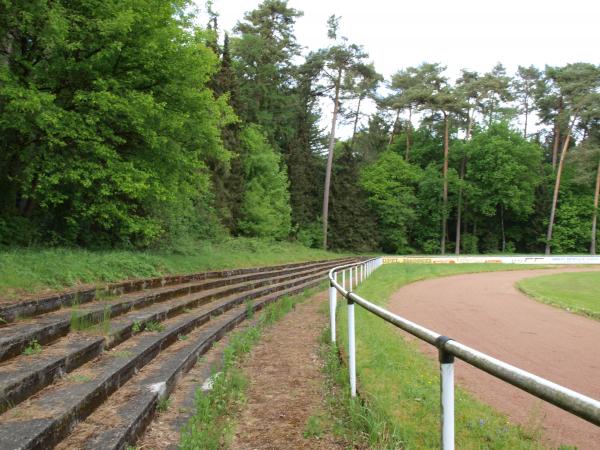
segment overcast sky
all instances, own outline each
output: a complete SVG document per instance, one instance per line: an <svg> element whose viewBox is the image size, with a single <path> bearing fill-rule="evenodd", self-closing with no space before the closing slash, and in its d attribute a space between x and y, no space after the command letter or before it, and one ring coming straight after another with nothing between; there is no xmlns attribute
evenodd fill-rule
<svg viewBox="0 0 600 450"><path fill-rule="evenodd" d="M308 49L317 49L327 45L326 20L332 13L341 17L341 34L349 38L350 42L362 45L369 54L377 70L387 78L399 69L425 62L438 62L448 67L448 75L454 79L463 67L485 73L498 62L502 62L512 74L519 65L535 65L543 69L545 64L558 65L580 61L600 64L600 0L495 0L411 0L371 0L367 1L339 0L288 0L290 6L304 12L304 16L296 22L297 41ZM245 12L253 9L262 2L258 0L214 0L214 8L220 15L220 29L231 30ZM204 0L195 0L199 7L204 10Z"/></svg>

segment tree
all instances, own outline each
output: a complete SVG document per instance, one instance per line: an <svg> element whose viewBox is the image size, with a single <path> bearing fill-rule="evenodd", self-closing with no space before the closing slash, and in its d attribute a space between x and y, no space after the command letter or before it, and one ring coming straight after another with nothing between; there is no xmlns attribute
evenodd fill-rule
<svg viewBox="0 0 600 450"><path fill-rule="evenodd" d="M581 63L567 65L558 72L556 79L564 104L563 114L566 118L562 119L567 123L566 135L558 165L547 232L545 254L549 255L551 251L552 234L563 168L574 126L581 117L591 110L596 110L599 96L597 92L600 85L600 68L591 64Z"/></svg>
<svg viewBox="0 0 600 450"><path fill-rule="evenodd" d="M546 66L543 75L537 82L534 92L534 99L537 111L542 123L548 124L552 126L552 142L551 161L553 170L556 170L560 145L564 128L563 99L561 92L556 79L559 69L555 67Z"/></svg>
<svg viewBox="0 0 600 450"><path fill-rule="evenodd" d="M471 139L476 103L480 97L479 86L479 75L475 72L462 69L462 76L457 80L456 93L463 103L466 109L465 140L467 142ZM460 175L457 206L456 223L455 254L459 256L461 249L461 238L463 211L464 180L467 167L467 156L463 146L462 156L460 159Z"/></svg>
<svg viewBox="0 0 600 450"><path fill-rule="evenodd" d="M600 140L599 129L595 125L587 138L571 154L571 158L575 173L574 182L579 185L576 191L584 191L587 186L594 185L592 217L591 226L591 236L589 250L591 255L595 255L597 248L597 221L600 192Z"/></svg>
<svg viewBox="0 0 600 450"><path fill-rule="evenodd" d="M508 120L513 117L514 112L511 108L503 107L502 104L511 101L512 97L509 89L511 80L506 74L506 70L502 64L498 63L491 71L486 73L477 80L477 89L480 94L478 101L478 105L484 122L487 118L487 124L490 125L495 121L500 120Z"/></svg>
<svg viewBox="0 0 600 450"><path fill-rule="evenodd" d="M230 155L222 147L219 128L233 120L233 114L223 99L215 99L206 84L217 68L217 57L207 45L205 32L193 28L186 1L157 1L150 3L109 0L104 2L5 2L0 24L3 35L0 45L3 61L0 65L0 202L5 215L34 224L44 241L97 246L124 245L144 246L170 240L176 233L209 235L215 230L208 166L209 161L222 161L225 165Z"/></svg>
<svg viewBox="0 0 600 450"><path fill-rule="evenodd" d="M523 137L527 137L528 120L531 109L531 104L535 88L541 76L541 72L535 67L532 65L528 67L519 66L517 72L517 77L512 83L515 94L515 98L520 102L520 111L524 116L524 122Z"/></svg>
<svg viewBox="0 0 600 450"><path fill-rule="evenodd" d="M405 158L408 162L410 156L410 152L412 125L412 113L415 107L419 105L419 100L422 96L423 85L419 77L420 71L416 68L411 67L397 72L391 77L390 88L393 92L389 97L384 100L384 105L396 111L396 118L392 127L388 144L391 145L393 141L394 133L401 112L406 109L408 110L408 115L405 132L406 136L406 141Z"/></svg>
<svg viewBox="0 0 600 450"><path fill-rule="evenodd" d="M349 73L346 82L346 90L350 91L358 100L356 110L354 113L354 118L353 131L351 141L351 146L354 146L358 123L359 123L361 103L367 98L373 98L379 84L383 79L382 75L376 72L374 66L371 62L370 64L357 64L353 71L355 73Z"/></svg>
<svg viewBox="0 0 600 450"><path fill-rule="evenodd" d="M323 225L323 248L327 250L327 238L329 203L332 164L334 155L335 137L336 126L340 109L340 101L342 93L344 76L347 72L354 72L367 56L360 47L354 44L348 44L347 39L343 37L338 41L339 17L331 16L328 20L328 37L335 43L321 53L325 63L324 75L325 75L327 89L333 90L333 109L328 148L328 154L323 199L323 211L322 215Z"/></svg>
<svg viewBox="0 0 600 450"><path fill-rule="evenodd" d="M449 150L450 118L452 113L457 112L462 107L461 103L454 90L450 85L447 78L443 74L445 67L435 64L430 64L424 63L419 68L419 77L422 82L421 94L418 98L420 102L425 107L434 111L438 111L442 114L443 120L443 136L444 148L443 167L442 171L444 181L442 195L443 202L442 209L443 214L441 239L440 246L441 254L445 254L447 234L448 204L448 172Z"/></svg>
<svg viewBox="0 0 600 450"><path fill-rule="evenodd" d="M368 203L368 195L359 183L360 171L360 156L353 152L350 144L346 142L338 144L338 150L333 167L331 191L330 232L329 240L331 248L358 251L368 251L378 247L378 235L374 215Z"/></svg>
<svg viewBox="0 0 600 450"><path fill-rule="evenodd" d="M487 130L475 135L471 141L466 144L466 150L469 157L470 165L467 177L470 183L477 187L472 193L474 206L482 215L490 217L499 217L500 221L501 246L503 253L507 247L505 224L507 213L517 217L525 218L532 213L535 195L535 190L540 181L539 170L541 159L541 151L537 145L526 140L518 133L511 130L505 122L491 125Z"/></svg>
<svg viewBox="0 0 600 450"><path fill-rule="evenodd" d="M296 82L295 92L298 99L298 107L295 112L295 132L290 142L288 150L284 155L285 161L288 167L293 222L299 233L311 231L318 227L318 241L321 242L321 222L320 218L322 194L324 175L324 166L321 155L322 145L322 134L319 124L320 115L319 102L321 95L320 87L318 82L323 66L323 60L319 54L309 54L304 63L297 68L295 76Z"/></svg>
<svg viewBox="0 0 600 450"><path fill-rule="evenodd" d="M376 162L363 170L360 181L361 185L369 194L369 202L377 215L379 226L381 230L383 250L389 252L405 253L411 250L409 242L409 230L416 216L415 212L416 200L415 191L420 178L420 170L406 161L400 156L389 150L382 154Z"/></svg>
<svg viewBox="0 0 600 450"><path fill-rule="evenodd" d="M297 103L293 90L295 66L294 61L300 54L300 48L293 33L296 19L302 16L302 12L289 7L286 0L265 0L255 9L245 14L243 21L238 22L234 30L237 36L231 40L234 66L239 84L239 98L238 113L246 123L255 123L261 126L269 141L277 149L285 152L294 129L293 121Z"/></svg>
<svg viewBox="0 0 600 450"><path fill-rule="evenodd" d="M280 163L280 157L270 146L257 125L251 125L243 130L241 136L241 144L244 148L242 164L245 173L246 183L241 211L241 215L238 226L242 234L253 236L281 239L288 237L291 226L291 210L289 200L288 183L287 176Z"/></svg>

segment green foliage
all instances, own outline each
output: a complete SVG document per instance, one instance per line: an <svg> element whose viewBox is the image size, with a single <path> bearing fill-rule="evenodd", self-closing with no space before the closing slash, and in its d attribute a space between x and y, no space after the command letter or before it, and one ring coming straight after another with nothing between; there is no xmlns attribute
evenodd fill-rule
<svg viewBox="0 0 600 450"><path fill-rule="evenodd" d="M589 248L591 228L591 219L593 208L593 195L583 195L567 191L563 193L558 205L552 241L552 246L555 252L560 253L577 253L584 252Z"/></svg>
<svg viewBox="0 0 600 450"><path fill-rule="evenodd" d="M150 332L161 332L165 330L165 325L159 322L152 320L154 321L149 321L144 324L144 330Z"/></svg>
<svg viewBox="0 0 600 450"><path fill-rule="evenodd" d="M390 151L385 151L374 164L365 168L361 176L361 185L369 193L369 201L377 216L382 235L382 244L385 251L402 253L410 250L409 244L408 233L412 221L415 217L415 209L416 201L415 188L421 176L419 169L409 164L398 155Z"/></svg>
<svg viewBox="0 0 600 450"><path fill-rule="evenodd" d="M23 353L26 356L31 356L36 355L42 352L42 345L36 340L38 339L34 339L24 348Z"/></svg>
<svg viewBox="0 0 600 450"><path fill-rule="evenodd" d="M323 241L322 226L321 220L317 219L316 221L300 227L296 234L296 240L301 244L307 247L320 249L323 245Z"/></svg>
<svg viewBox="0 0 600 450"><path fill-rule="evenodd" d="M11 42L6 64L0 65L0 147L1 185L11 187L2 190L0 203L10 215L24 217L38 228L46 241L76 243L86 245L149 245L168 235L179 232L207 233L205 218L211 214L210 180L206 165L211 160L227 161L228 157L221 144L219 127L231 120L231 111L224 101L215 99L205 85L218 66L214 53L205 45L203 33L190 27L191 18L184 13L187 3L156 0L148 3L112 0L100 3L9 2L0 18L0 29L9 30Z"/></svg>
<svg viewBox="0 0 600 450"><path fill-rule="evenodd" d="M249 126L242 133L242 143L244 150L242 163L246 179L246 184L238 228L243 234L261 237L268 237L281 240L289 235L291 227L291 210L289 202L288 181L285 171L281 167L280 158L274 151L256 126Z"/></svg>
<svg viewBox="0 0 600 450"><path fill-rule="evenodd" d="M360 161L358 156L354 154L350 146L346 144L341 148L341 154L335 159L333 167L331 191L329 231L328 243L331 248L359 251L367 251L377 246L378 234L376 230L376 225L373 213L368 203L368 195L358 182L360 177L359 166Z"/></svg>
<svg viewBox="0 0 600 450"><path fill-rule="evenodd" d="M533 210L535 189L540 180L539 171L541 160L541 150L537 145L526 140L518 133L510 129L507 124L497 123L481 133L476 134L466 146L466 151L469 162L467 179L474 185L470 195L479 211L484 215L495 216L499 207L519 217L527 217Z"/></svg>

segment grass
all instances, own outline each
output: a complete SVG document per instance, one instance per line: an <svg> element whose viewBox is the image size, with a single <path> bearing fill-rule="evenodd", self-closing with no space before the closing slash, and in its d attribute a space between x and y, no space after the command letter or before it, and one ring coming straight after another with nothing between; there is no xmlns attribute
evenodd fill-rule
<svg viewBox="0 0 600 450"><path fill-rule="evenodd" d="M79 383L86 383L92 380L92 377L86 375L80 374L72 374L67 377L68 380L72 382Z"/></svg>
<svg viewBox="0 0 600 450"><path fill-rule="evenodd" d="M303 437L307 439L314 438L319 438L326 432L327 426L327 421L328 417L324 416L321 414L312 414L308 419L303 432Z"/></svg>
<svg viewBox="0 0 600 450"><path fill-rule="evenodd" d="M147 321L144 326L144 330L150 332L161 332L165 330L165 325L159 322L155 321Z"/></svg>
<svg viewBox="0 0 600 450"><path fill-rule="evenodd" d="M418 349L416 343L405 340L393 326L384 324L382 320L358 307L356 311L356 325L357 371L360 390L371 418L365 428L369 438L371 448L392 448L397 447L427 449L439 448L439 370L437 362L423 355ZM523 427L510 423L507 418L490 407L476 400L459 387L456 391L456 447L463 449L531 449L542 448L539 438L538 426ZM441 276L471 272L524 269L518 266L487 265L483 264L456 265L392 264L385 265L376 271L370 279L357 289L357 293L381 305L385 305L390 295L402 286L414 281ZM346 347L346 307L339 307L338 332L340 346Z"/></svg>
<svg viewBox="0 0 600 450"><path fill-rule="evenodd" d="M23 353L26 356L33 356L38 354L42 352L42 346L38 341L37 339L34 339L24 348Z"/></svg>
<svg viewBox="0 0 600 450"><path fill-rule="evenodd" d="M402 448L402 442L395 429L390 430L389 421L385 415L380 411L372 408L359 397L351 397L348 371L341 361L337 346L330 343L330 331L329 326L321 335L320 355L323 362L323 370L326 376L326 400L329 416L330 432L339 439L345 441L347 448ZM323 311L326 315L329 311Z"/></svg>
<svg viewBox="0 0 600 450"><path fill-rule="evenodd" d="M343 255L316 249L311 249L295 243L285 242L272 242L258 239L236 238L217 243L205 242L198 243L182 252L132 251L119 250L101 251L61 248L25 248L0 250L0 300L15 299L26 294L38 293L47 290L58 290L85 284L101 284L125 279L151 277L169 274L178 274L237 267L248 267L333 258Z"/></svg>
<svg viewBox="0 0 600 450"><path fill-rule="evenodd" d="M600 271L590 272L568 273L541 276L525 279L517 283L518 288L525 293L535 299L567 310L576 313L600 320L600 297L598 294L600 291Z"/></svg>
<svg viewBox="0 0 600 450"><path fill-rule="evenodd" d="M90 317L88 311L80 311L78 303L74 303L71 307L70 327L72 331L97 331L107 336L110 331L110 327L111 309L109 305L105 303L102 314L99 318Z"/></svg>
<svg viewBox="0 0 600 450"><path fill-rule="evenodd" d="M169 397L163 397L158 400L156 407L159 413L166 412L169 408L171 401Z"/></svg>
<svg viewBox="0 0 600 450"><path fill-rule="evenodd" d="M297 303L309 297L319 290L323 290L323 286L308 290L296 296L282 298L267 307L257 319L254 325L244 330L232 333L230 340L224 351L222 371L219 376L213 375L212 389L207 392L197 391L196 396L196 412L183 429L181 436L180 448L184 450L200 449L215 450L226 447L235 424L234 419L236 413L244 402L247 385L248 381L240 368L240 364L243 359L260 339L264 329L274 324L294 308Z"/></svg>

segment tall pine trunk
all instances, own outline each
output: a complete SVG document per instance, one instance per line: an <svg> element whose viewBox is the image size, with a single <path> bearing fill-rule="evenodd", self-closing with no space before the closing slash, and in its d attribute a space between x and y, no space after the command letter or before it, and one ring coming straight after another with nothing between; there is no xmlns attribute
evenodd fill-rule
<svg viewBox="0 0 600 450"><path fill-rule="evenodd" d="M447 215L448 193L448 167L449 145L449 120L448 113L444 112L444 152L443 175L443 213L442 226L441 249L441 255L445 254L446 239L447 231Z"/></svg>
<svg viewBox="0 0 600 450"><path fill-rule="evenodd" d="M456 228L456 233L455 254L460 255L461 235L462 229L461 225L461 221L463 205L463 192L462 183L464 179L465 175L466 167L466 155L462 158L461 167L460 177L461 185L458 194L458 198ZM468 119L465 138L466 142L470 140L472 127L472 119L470 107L467 112Z"/></svg>
<svg viewBox="0 0 600 450"><path fill-rule="evenodd" d="M525 116L524 131L523 136L526 140L527 136L528 120L529 110L528 99L526 96L525 103Z"/></svg>
<svg viewBox="0 0 600 450"><path fill-rule="evenodd" d="M558 151L560 139L560 130L558 122L558 120L556 120L554 126L554 136L553 140L552 159L552 167L555 172L558 159Z"/></svg>
<svg viewBox="0 0 600 450"><path fill-rule="evenodd" d="M328 155L325 180L322 216L323 224L323 248L327 250L328 215L329 197L330 185L335 142L335 133L338 111L339 113L339 98L342 74L342 70L340 68L335 86L334 106L328 150Z"/></svg>
<svg viewBox="0 0 600 450"><path fill-rule="evenodd" d="M393 142L394 137L394 133L398 122L400 113L400 109L398 109L397 112L391 131L388 143L388 146L391 146Z"/></svg>
<svg viewBox="0 0 600 450"><path fill-rule="evenodd" d="M506 237L505 232L504 211L504 207L501 203L500 207L501 225L502 249L502 253L504 253L506 249Z"/></svg>
<svg viewBox="0 0 600 450"><path fill-rule="evenodd" d="M572 127L575 120L574 118L572 122L569 126L560 157L557 171L552 203L550 216L548 225L546 242L545 253L546 255L550 255L551 251L551 243L553 228L560 185L562 172L571 136Z"/></svg>
<svg viewBox="0 0 600 450"><path fill-rule="evenodd" d="M360 96L358 100L358 103L353 128L353 132L351 140L351 147L353 150L355 140L356 132L359 118L361 103L364 97Z"/></svg>
<svg viewBox="0 0 600 450"><path fill-rule="evenodd" d="M405 159L408 163L409 159L410 152L412 125L412 109L409 105L409 117L406 126L406 146Z"/></svg>
<svg viewBox="0 0 600 450"><path fill-rule="evenodd" d="M592 228L590 248L590 255L596 255L596 243L597 221L597 216L599 200L600 190L600 162L599 160L597 171L594 199L594 204L592 224Z"/></svg>
<svg viewBox="0 0 600 450"><path fill-rule="evenodd" d="M461 223L463 204L463 190L462 183L464 179L465 175L466 165L466 156L464 156L461 162L461 166L460 179L461 184L459 188L457 210L456 229L455 255L460 255L461 235Z"/></svg>

